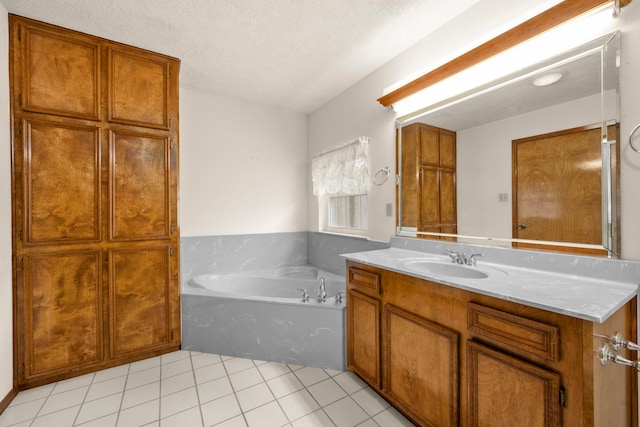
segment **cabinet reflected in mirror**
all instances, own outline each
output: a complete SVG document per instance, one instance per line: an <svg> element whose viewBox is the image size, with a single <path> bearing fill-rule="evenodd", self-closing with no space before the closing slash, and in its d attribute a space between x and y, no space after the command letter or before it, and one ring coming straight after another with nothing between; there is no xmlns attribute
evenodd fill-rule
<svg viewBox="0 0 640 427"><path fill-rule="evenodd" d="M451 99L418 116L398 118L398 171L400 175L398 225L398 235L434 238L454 241L599 255L616 255L619 246L617 132L619 121L618 95L619 37L617 33L600 38L538 65L479 89L478 93L468 93ZM545 86L534 86L533 81L556 73L561 79ZM447 135L448 143L443 144L441 135ZM453 152L453 160L445 159Z"/></svg>

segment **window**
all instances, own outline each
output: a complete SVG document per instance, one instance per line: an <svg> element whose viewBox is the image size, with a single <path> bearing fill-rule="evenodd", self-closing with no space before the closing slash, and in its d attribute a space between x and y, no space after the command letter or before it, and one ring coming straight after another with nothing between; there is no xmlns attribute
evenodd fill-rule
<svg viewBox="0 0 640 427"><path fill-rule="evenodd" d="M362 137L347 145L317 156L312 159L312 170L313 192L319 199L319 209L320 229L324 230L348 233L352 230L368 230L368 183L369 179L368 168L368 138Z"/></svg>
<svg viewBox="0 0 640 427"><path fill-rule="evenodd" d="M367 230L368 226L367 194L362 195L342 196L330 196L328 203L328 227L352 229Z"/></svg>

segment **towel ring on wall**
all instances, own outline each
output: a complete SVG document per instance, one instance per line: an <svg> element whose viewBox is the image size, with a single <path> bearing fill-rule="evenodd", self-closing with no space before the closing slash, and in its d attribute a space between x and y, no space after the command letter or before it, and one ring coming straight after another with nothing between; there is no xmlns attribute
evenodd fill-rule
<svg viewBox="0 0 640 427"><path fill-rule="evenodd" d="M385 167L377 172L374 176L373 181L374 185L379 186L383 185L388 179L390 175L390 171L389 167Z"/></svg>
<svg viewBox="0 0 640 427"><path fill-rule="evenodd" d="M629 136L629 144L632 149L639 154L640 154L640 149L636 148L633 144L633 140L634 134L639 128L640 130L640 122L639 124L635 126L635 127L631 132Z"/></svg>

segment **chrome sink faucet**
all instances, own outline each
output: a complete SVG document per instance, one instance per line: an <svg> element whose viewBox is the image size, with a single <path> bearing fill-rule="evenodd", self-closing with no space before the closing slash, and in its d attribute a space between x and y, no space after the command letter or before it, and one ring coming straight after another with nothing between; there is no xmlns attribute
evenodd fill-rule
<svg viewBox="0 0 640 427"><path fill-rule="evenodd" d="M466 253L448 250L444 253L449 255L453 263L464 265L472 266L476 266L478 256L479 257L484 255L480 253L475 253L467 257Z"/></svg>
<svg viewBox="0 0 640 427"><path fill-rule="evenodd" d="M320 283L319 288L317 302L322 303L326 302L327 296L325 285L325 279L326 278L322 277L320 279Z"/></svg>

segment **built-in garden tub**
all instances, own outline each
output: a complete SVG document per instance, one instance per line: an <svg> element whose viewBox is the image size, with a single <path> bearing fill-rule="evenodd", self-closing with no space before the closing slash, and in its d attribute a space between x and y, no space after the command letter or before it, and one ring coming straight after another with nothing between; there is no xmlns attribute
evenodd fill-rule
<svg viewBox="0 0 640 427"><path fill-rule="evenodd" d="M309 265L226 274L204 274L182 283L182 349L240 357L341 370L345 370L345 278ZM321 282L327 294L325 303L317 301ZM303 293L300 289L307 290L309 301L303 301Z"/></svg>

